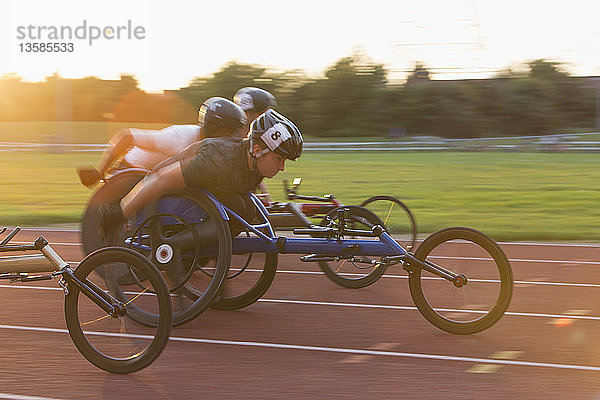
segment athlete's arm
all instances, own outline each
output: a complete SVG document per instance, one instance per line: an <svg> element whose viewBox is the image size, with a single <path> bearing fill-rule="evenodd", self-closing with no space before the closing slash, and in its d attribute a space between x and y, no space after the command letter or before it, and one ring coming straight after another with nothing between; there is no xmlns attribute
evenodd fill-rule
<svg viewBox="0 0 600 400"><path fill-rule="evenodd" d="M176 144L178 137L178 131L173 126L160 130L124 129L112 138L109 143L109 148L104 154L99 164L98 171L103 177L113 163L128 152L133 147L137 147L148 152L162 154L169 156L181 150Z"/></svg>
<svg viewBox="0 0 600 400"><path fill-rule="evenodd" d="M122 129L117 135L113 136L109 142L109 147L103 154L97 169L101 177L105 176L106 172L115 161L126 153L128 149L132 147L133 140L133 136L130 129Z"/></svg>
<svg viewBox="0 0 600 400"><path fill-rule="evenodd" d="M109 143L109 148L103 153L97 168L91 167L86 167L78 168L77 171L82 184L89 187L95 185L100 179L104 178L107 171L115 161L125 154L132 146L133 136L130 129L122 129L119 133L112 137Z"/></svg>
<svg viewBox="0 0 600 400"><path fill-rule="evenodd" d="M164 167L146 177L133 188L120 202L124 217L130 216L145 205L153 202L169 190L179 188L186 187L182 172L180 162L175 162Z"/></svg>

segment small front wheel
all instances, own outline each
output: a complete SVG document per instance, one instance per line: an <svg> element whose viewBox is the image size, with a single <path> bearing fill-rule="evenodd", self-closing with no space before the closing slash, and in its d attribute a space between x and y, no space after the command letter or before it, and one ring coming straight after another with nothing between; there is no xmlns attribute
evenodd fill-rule
<svg viewBox="0 0 600 400"><path fill-rule="evenodd" d="M359 262L352 258L341 258L337 261L319 261L319 265L321 269L330 280L343 287L350 288L362 288L370 285L377 281L385 272L387 268L387 264L382 261L380 257L374 257L368 262ZM349 228L357 230L365 230L369 231L376 225L384 226L382 222L374 213L363 207L355 206L344 206L335 209L328 213L321 222L321 226L326 226L332 219L339 218L341 213L347 210L348 214L348 218L347 223Z"/></svg>
<svg viewBox="0 0 600 400"><path fill-rule="evenodd" d="M372 196L360 205L375 213L383 223L383 226L386 230L402 247L408 251L414 250L417 233L417 226L415 218L409 208L402 202L396 198L391 196Z"/></svg>
<svg viewBox="0 0 600 400"><path fill-rule="evenodd" d="M93 252L82 261L74 272L75 277L87 286L92 288L104 298L124 309L120 316L112 317L73 283L69 284L64 306L66 323L71 337L75 345L84 357L97 367L113 373L131 373L144 368L152 363L160 354L168 342L173 318L171 300L167 284L156 267L144 256L132 250L118 247L107 247ZM118 265L126 265L131 272L142 278L138 283L127 286L116 280L111 272ZM144 314L156 322L154 327L146 326L137 323L129 317L127 313Z"/></svg>
<svg viewBox="0 0 600 400"><path fill-rule="evenodd" d="M471 334L487 329L500 319L509 305L513 289L513 276L510 264L502 249L492 239L480 232L469 228L455 227L441 230L427 237L414 253L416 259L434 264L454 273L456 277L453 281L443 278L424 269L414 261L409 266L409 285L411 296L420 313L430 322L441 330L457 334Z"/></svg>

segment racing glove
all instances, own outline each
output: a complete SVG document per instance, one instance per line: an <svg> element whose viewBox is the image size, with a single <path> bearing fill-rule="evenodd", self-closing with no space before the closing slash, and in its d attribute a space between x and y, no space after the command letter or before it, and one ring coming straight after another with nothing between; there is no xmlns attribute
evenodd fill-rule
<svg viewBox="0 0 600 400"><path fill-rule="evenodd" d="M103 178L99 171L94 168L78 168L77 173L81 182L84 186L89 187L95 185L99 180Z"/></svg>

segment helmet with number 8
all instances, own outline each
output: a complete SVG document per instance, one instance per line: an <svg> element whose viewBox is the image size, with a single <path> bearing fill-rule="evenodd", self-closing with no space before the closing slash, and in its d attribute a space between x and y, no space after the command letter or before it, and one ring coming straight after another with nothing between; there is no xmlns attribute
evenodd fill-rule
<svg viewBox="0 0 600 400"><path fill-rule="evenodd" d="M303 138L301 133L294 123L282 115L271 109L269 109L252 122L248 136L250 140L250 148L257 144L265 148L253 157L258 158L270 151L272 151L290 160L295 160L301 155L303 147Z"/></svg>

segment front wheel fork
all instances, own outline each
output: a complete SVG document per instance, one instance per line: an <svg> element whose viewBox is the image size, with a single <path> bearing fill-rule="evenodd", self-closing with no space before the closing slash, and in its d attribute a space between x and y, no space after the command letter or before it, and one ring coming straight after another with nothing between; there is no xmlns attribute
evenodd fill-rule
<svg viewBox="0 0 600 400"><path fill-rule="evenodd" d="M415 270L420 269L427 271L439 277L447 280L453 283L454 286L459 288L468 285L468 278L463 274L458 274L427 260L420 260L416 258L411 254L407 253L404 257L403 263L403 267L409 274L413 274Z"/></svg>
<svg viewBox="0 0 600 400"><path fill-rule="evenodd" d="M122 317L126 315L126 305L116 299L96 285L94 283L87 280L83 282L76 277L70 267L66 267L61 270L62 277L69 286L74 285L85 295L102 309L109 315L114 318Z"/></svg>

